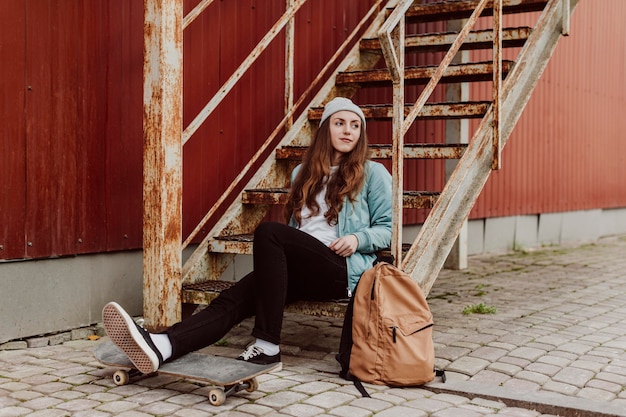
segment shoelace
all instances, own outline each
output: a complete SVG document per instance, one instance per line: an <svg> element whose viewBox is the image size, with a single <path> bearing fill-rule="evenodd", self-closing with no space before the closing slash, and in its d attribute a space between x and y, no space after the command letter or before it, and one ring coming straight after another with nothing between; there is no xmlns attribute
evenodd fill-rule
<svg viewBox="0 0 626 417"><path fill-rule="evenodd" d="M246 361L247 361L263 353L263 350L255 345L251 345L241 354L241 358Z"/></svg>

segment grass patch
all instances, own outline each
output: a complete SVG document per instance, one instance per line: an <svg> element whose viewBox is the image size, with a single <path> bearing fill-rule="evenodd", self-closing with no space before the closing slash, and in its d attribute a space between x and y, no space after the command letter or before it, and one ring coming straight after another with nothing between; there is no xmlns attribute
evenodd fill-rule
<svg viewBox="0 0 626 417"><path fill-rule="evenodd" d="M217 346L221 346L224 347L229 346L229 344L228 340L224 339L222 339L218 341L213 345Z"/></svg>
<svg viewBox="0 0 626 417"><path fill-rule="evenodd" d="M463 310L462 312L464 315L477 314L496 314L497 311L495 307L492 306L488 306L484 303L478 303L480 304L475 304L466 306Z"/></svg>

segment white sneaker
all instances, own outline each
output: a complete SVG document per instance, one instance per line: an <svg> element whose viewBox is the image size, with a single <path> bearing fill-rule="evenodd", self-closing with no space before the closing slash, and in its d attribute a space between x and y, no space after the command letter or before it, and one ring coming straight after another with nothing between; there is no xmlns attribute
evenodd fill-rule
<svg viewBox="0 0 626 417"><path fill-rule="evenodd" d="M148 332L137 324L127 312L118 304L114 302L110 302L103 307L102 314L104 327L107 334L116 346L125 353L137 369L144 374L155 372L163 362L162 356L152 341Z"/></svg>

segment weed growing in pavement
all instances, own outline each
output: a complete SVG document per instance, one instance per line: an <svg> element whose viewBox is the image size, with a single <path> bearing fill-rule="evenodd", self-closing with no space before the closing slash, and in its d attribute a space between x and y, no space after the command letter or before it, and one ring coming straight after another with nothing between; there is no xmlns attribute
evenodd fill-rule
<svg viewBox="0 0 626 417"><path fill-rule="evenodd" d="M484 303L481 303L477 304L469 305L464 308L462 312L464 315L477 314L496 314L496 308L492 306L488 306Z"/></svg>

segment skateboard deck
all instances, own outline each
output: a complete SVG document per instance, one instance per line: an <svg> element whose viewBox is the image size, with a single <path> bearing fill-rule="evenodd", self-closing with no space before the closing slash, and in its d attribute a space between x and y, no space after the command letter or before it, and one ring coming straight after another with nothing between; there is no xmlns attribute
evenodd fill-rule
<svg viewBox="0 0 626 417"><path fill-rule="evenodd" d="M221 405L229 394L243 390L252 392L258 388L257 376L270 372L282 369L282 362L268 365L261 365L250 363L232 358L222 357L199 353L190 353L163 365L154 373L196 380L220 387L209 392L209 402L214 405ZM128 357L110 341L100 343L94 350L94 357L103 364L112 367L127 368L117 370L113 375L113 382L118 385L126 385L132 377L143 376L141 372L137 370Z"/></svg>

